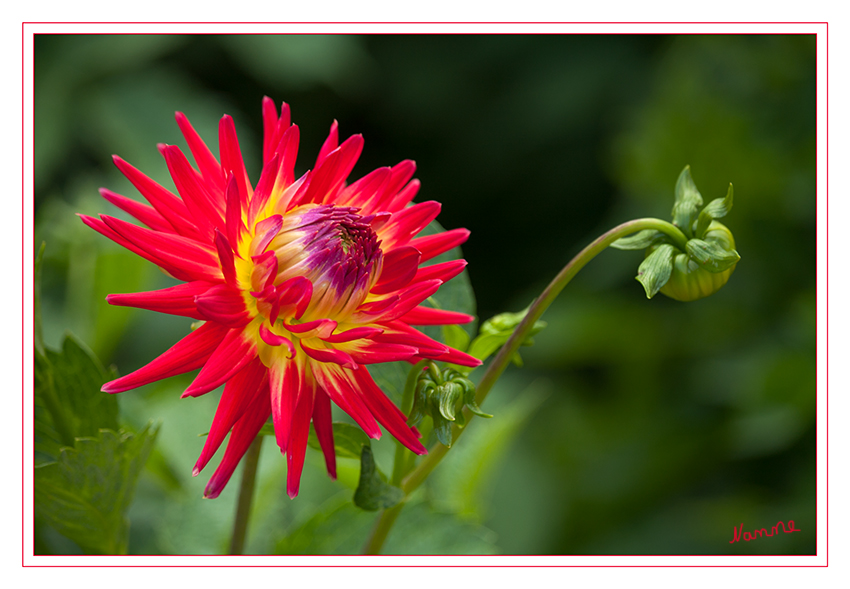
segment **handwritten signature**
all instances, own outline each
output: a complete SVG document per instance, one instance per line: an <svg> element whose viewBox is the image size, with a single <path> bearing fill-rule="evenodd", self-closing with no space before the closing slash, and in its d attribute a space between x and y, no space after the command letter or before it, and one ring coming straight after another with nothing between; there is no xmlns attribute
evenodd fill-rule
<svg viewBox="0 0 850 589"><path fill-rule="evenodd" d="M748 531L743 531L743 523L738 527L733 529L733 539L728 542L733 543L743 540L748 542L763 536L772 536L778 534L780 527L784 533L800 532L801 530L795 528L795 521L790 519L787 523L787 530L785 522L780 521L768 532L766 528L755 529L752 533Z"/></svg>

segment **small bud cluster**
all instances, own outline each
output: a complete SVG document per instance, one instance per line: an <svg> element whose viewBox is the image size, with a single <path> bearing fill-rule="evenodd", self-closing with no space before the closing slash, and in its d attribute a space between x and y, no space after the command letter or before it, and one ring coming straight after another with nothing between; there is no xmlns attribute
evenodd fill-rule
<svg viewBox="0 0 850 589"><path fill-rule="evenodd" d="M483 417L493 417L481 410L475 402L475 385L461 373L451 368L440 370L432 361L419 377L416 386L413 405L408 424L414 426L418 425L426 415L431 417L437 439L445 446L452 447L452 425L464 426L466 422L462 411L464 406L476 415Z"/></svg>

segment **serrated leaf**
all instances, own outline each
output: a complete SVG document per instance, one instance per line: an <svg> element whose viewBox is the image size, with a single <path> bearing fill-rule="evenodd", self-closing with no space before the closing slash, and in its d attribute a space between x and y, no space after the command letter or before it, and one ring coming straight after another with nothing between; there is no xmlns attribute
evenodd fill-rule
<svg viewBox="0 0 850 589"><path fill-rule="evenodd" d="M647 229L626 237L621 238L612 243L609 247L622 250L643 250L655 244L658 240L663 239L663 234L657 230Z"/></svg>
<svg viewBox="0 0 850 589"><path fill-rule="evenodd" d="M378 469L374 461L371 445L364 445L361 452L361 468L359 482L353 498L354 504L365 511L375 511L392 507L401 501L404 497L403 491L399 488L386 483L386 478Z"/></svg>
<svg viewBox="0 0 850 589"><path fill-rule="evenodd" d="M639 267L636 278L644 287L648 298L652 299L668 281L671 275L673 267L673 257L676 251L673 245L666 244L662 244L646 257Z"/></svg>
<svg viewBox="0 0 850 589"><path fill-rule="evenodd" d="M337 457L344 458L352 458L357 459L361 458L361 451L363 447L371 445L370 439L362 429L352 424L338 422L332 424L334 440L335 453ZM308 445L317 450L322 450L313 427L311 426L308 438Z"/></svg>
<svg viewBox="0 0 850 589"><path fill-rule="evenodd" d="M691 235L692 225L697 216L697 212L703 204L703 200L691 176L689 166L686 166L678 177L675 189L675 202L672 210L673 224L689 236Z"/></svg>
<svg viewBox="0 0 850 589"><path fill-rule="evenodd" d="M88 553L111 554L126 554L129 526L127 512L133 497L137 478L153 447L157 432L150 425L137 434L101 430L96 437L77 439L74 448L63 448L56 462L35 467L35 506L37 515L45 522L78 544Z"/></svg>
<svg viewBox="0 0 850 589"><path fill-rule="evenodd" d="M721 218L728 214L732 207L733 203L733 185L730 183L726 196L723 198L713 200L700 212L695 233L697 237L703 238L710 225L712 220Z"/></svg>
<svg viewBox="0 0 850 589"><path fill-rule="evenodd" d="M727 270L736 264L740 259L739 254L734 250L726 250L716 243L697 239L690 239L687 244L687 254L699 264L708 271L716 273Z"/></svg>

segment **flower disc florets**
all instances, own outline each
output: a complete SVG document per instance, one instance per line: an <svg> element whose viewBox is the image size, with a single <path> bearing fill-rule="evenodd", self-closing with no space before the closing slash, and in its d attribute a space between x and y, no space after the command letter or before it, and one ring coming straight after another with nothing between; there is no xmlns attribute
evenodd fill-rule
<svg viewBox="0 0 850 589"><path fill-rule="evenodd" d="M314 426L331 477L336 475L331 415L331 400L347 413L373 438L381 437L380 423L415 453L425 453L417 431L405 424L406 417L377 387L364 365L389 361L435 359L468 366L481 364L477 359L429 338L411 326L463 323L474 319L465 314L418 306L444 283L464 270L463 259L421 267L419 265L464 242L469 232L461 229L415 238L438 214L441 206L434 201L410 204L418 189L412 161L379 169L348 185L346 181L362 149L363 139L355 135L339 145L336 122L319 153L314 170L297 179L293 175L299 135L284 103L280 116L269 98L263 100L264 135L263 168L255 188L249 181L230 116L222 118L219 137L220 159L214 156L180 112L176 117L197 165L193 167L177 146L159 146L179 193L170 192L116 156L114 162L153 206L147 206L102 188L102 196L149 227L145 229L109 216L81 217L87 225L156 264L183 284L155 292L110 295L107 301L201 320L203 324L147 366L103 386L105 392L116 393L198 368L202 368L183 396L198 396L225 385L214 421L193 474L200 472L230 432L225 456L206 488L205 497L217 497L267 418L272 417L276 440L288 463L287 490L291 497L297 495L310 424Z"/></svg>

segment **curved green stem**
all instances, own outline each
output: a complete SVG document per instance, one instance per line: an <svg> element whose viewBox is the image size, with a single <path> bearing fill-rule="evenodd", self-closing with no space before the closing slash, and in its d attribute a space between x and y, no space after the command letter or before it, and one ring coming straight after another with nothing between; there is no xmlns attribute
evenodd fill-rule
<svg viewBox="0 0 850 589"><path fill-rule="evenodd" d="M244 456L243 471L233 529L229 551L230 555L238 555L243 554L247 529L254 493L256 475L262 441L264 436L258 435L254 440Z"/></svg>
<svg viewBox="0 0 850 589"><path fill-rule="evenodd" d="M687 238L679 229L670 223L656 218L642 218L626 222L611 229L589 244L568 263L531 305L526 315L489 365L477 387L475 401L480 406L519 348L528 335L535 323L577 273L591 260L618 239L639 231L650 229L657 230L669 236L680 249L685 250ZM438 442L423 460L402 479L400 486L407 497L420 486L446 455L449 449ZM366 554L377 554L404 503L403 502L381 513L366 548ZM463 409L467 425L463 428L453 427L452 438L455 442L468 427L469 421L475 417L468 409Z"/></svg>

